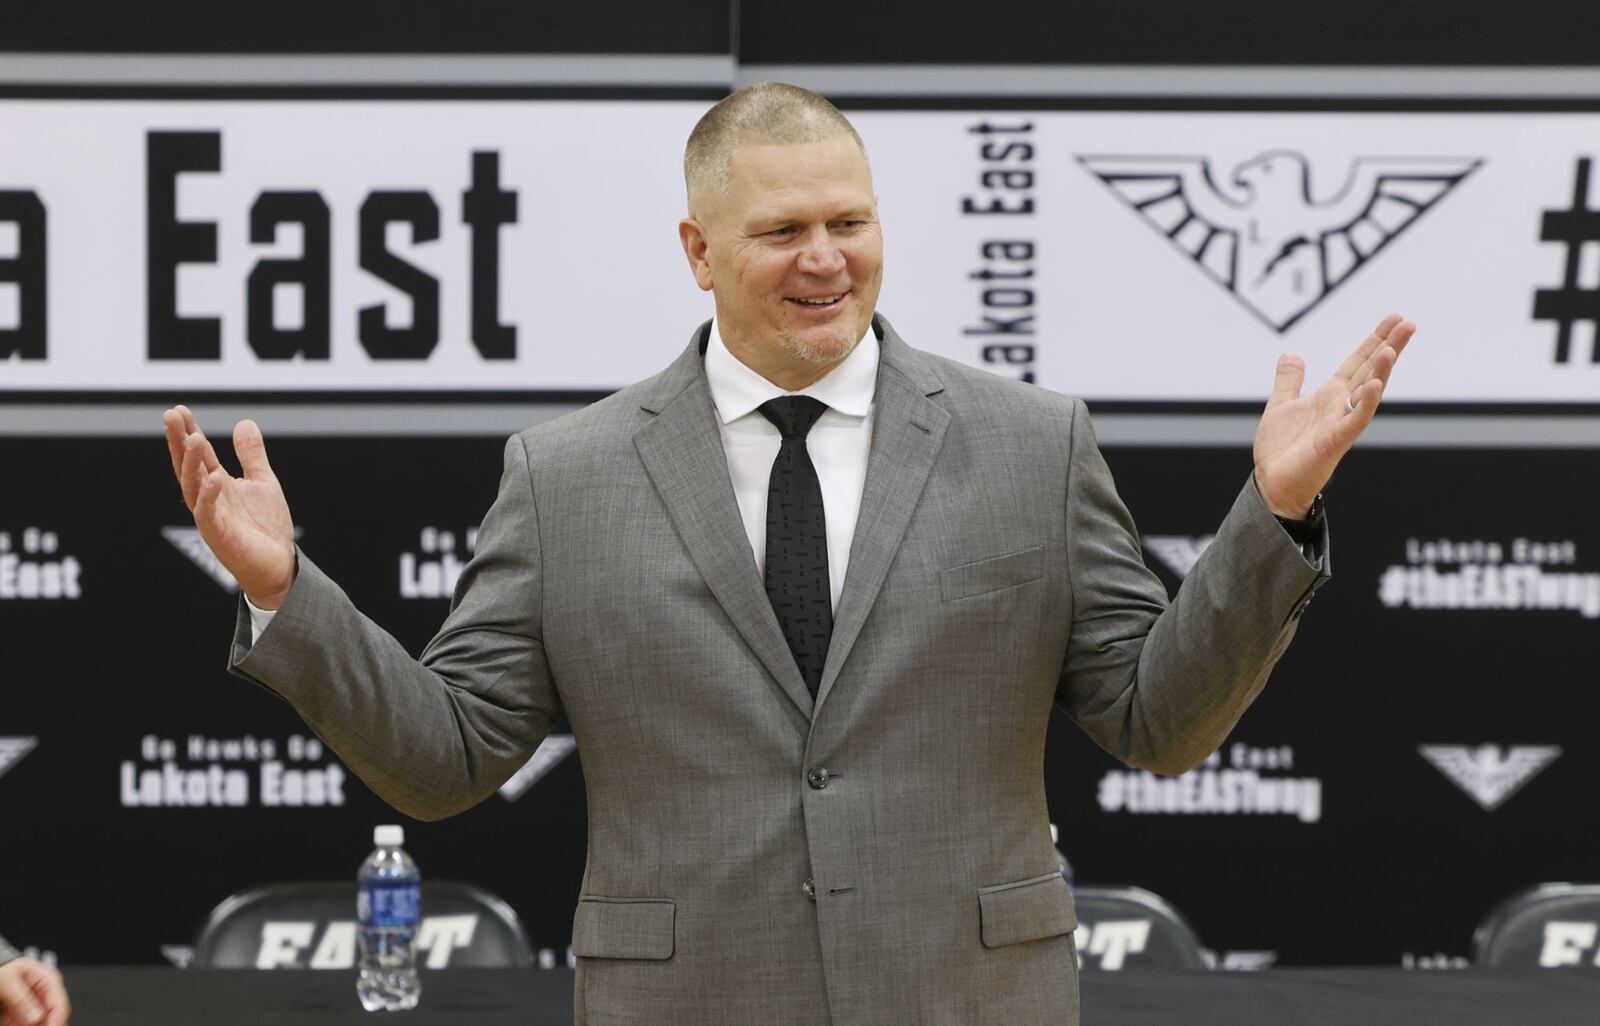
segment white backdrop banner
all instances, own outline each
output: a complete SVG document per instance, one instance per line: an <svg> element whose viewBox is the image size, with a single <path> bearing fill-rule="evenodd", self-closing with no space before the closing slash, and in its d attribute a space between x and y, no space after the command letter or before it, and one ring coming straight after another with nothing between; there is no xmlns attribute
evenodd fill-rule
<svg viewBox="0 0 1600 1026"><path fill-rule="evenodd" d="M0 392L141 390L506 392L614 389L664 366L713 306L690 278L674 229L683 211L680 151L703 101L74 101L0 100ZM1317 381L1388 311L1402 311L1422 327L1389 398L1457 402L1594 402L1600 395L1600 213L1589 210L1600 115L1520 113L862 112L851 115L869 145L886 236L886 280L880 308L912 343L975 365L1099 401L1257 401L1265 396L1279 351L1304 353Z"/></svg>

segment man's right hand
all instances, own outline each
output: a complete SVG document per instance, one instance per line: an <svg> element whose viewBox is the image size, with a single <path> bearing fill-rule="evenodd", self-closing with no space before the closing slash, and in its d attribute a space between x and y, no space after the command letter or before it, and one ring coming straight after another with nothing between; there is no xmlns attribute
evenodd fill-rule
<svg viewBox="0 0 1600 1026"><path fill-rule="evenodd" d="M243 420L234 428L234 446L244 474L238 479L223 468L191 411L181 405L163 412L163 422L173 467L186 503L205 542L224 567L236 578L248 599L259 608L271 610L279 608L295 580L296 556L292 518L284 494L270 467L259 427L251 420Z"/></svg>

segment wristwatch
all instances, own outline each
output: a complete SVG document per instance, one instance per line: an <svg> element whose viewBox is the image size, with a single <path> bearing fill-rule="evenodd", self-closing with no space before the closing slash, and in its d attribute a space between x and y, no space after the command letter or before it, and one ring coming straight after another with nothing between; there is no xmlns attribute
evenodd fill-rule
<svg viewBox="0 0 1600 1026"><path fill-rule="evenodd" d="M1316 540L1321 531L1325 517L1325 506L1323 494L1318 493L1305 517L1300 519L1291 519L1275 515L1276 519L1294 541L1302 546Z"/></svg>

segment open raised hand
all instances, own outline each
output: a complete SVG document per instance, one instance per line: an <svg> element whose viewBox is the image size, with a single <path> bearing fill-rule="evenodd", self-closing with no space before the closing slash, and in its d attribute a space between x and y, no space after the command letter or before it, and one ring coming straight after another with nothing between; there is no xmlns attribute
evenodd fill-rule
<svg viewBox="0 0 1600 1026"><path fill-rule="evenodd" d="M1274 514L1291 519L1303 518L1339 462L1372 419L1394 365L1415 331L1416 325L1395 314L1386 317L1320 389L1310 395L1300 396L1306 368L1301 356L1286 353L1278 359L1275 384L1254 438L1254 477L1260 493Z"/></svg>
<svg viewBox="0 0 1600 1026"><path fill-rule="evenodd" d="M270 467L259 427L251 420L240 421L233 431L234 445L244 477L234 478L221 464L190 410L181 405L163 412L163 422L173 467L186 503L205 542L224 567L232 573L251 602L263 609L277 609L295 580L296 558L292 519L284 494Z"/></svg>

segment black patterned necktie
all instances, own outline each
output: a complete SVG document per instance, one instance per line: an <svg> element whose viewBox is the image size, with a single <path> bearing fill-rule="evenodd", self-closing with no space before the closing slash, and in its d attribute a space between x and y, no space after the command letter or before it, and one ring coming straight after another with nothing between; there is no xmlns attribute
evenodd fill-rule
<svg viewBox="0 0 1600 1026"><path fill-rule="evenodd" d="M831 635L832 613L825 516L819 479L806 447L806 436L826 408L823 402L808 396L785 396L760 405L760 412L779 429L782 439L769 481L766 530L765 586L782 631L813 698L817 695Z"/></svg>

